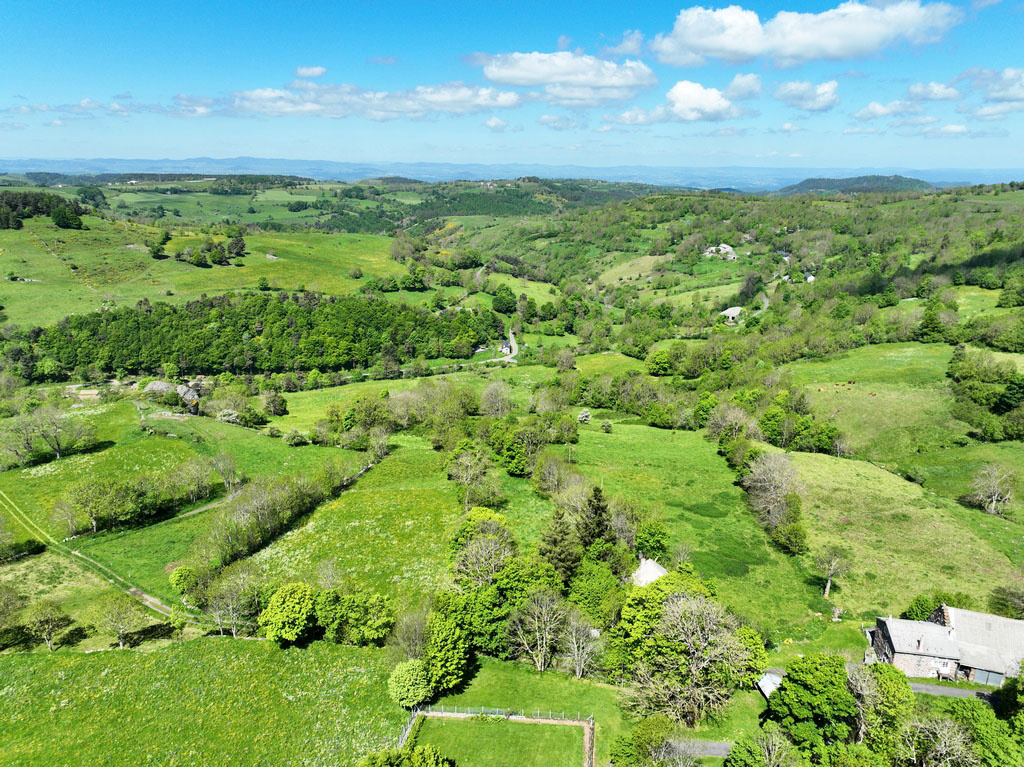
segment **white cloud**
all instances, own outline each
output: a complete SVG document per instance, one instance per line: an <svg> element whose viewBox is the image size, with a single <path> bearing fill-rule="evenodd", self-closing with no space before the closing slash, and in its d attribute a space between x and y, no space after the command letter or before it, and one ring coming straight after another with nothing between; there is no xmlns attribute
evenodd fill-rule
<svg viewBox="0 0 1024 767"><path fill-rule="evenodd" d="M63 127L65 124L61 119L55 119L45 124L48 127Z"/></svg>
<svg viewBox="0 0 1024 767"><path fill-rule="evenodd" d="M484 126L496 133L504 132L508 126L507 122L495 116L493 116L484 122Z"/></svg>
<svg viewBox="0 0 1024 767"><path fill-rule="evenodd" d="M886 104L873 101L853 115L857 120L869 120L884 117L897 116L917 113L921 111L920 106L912 102L895 100Z"/></svg>
<svg viewBox="0 0 1024 767"><path fill-rule="evenodd" d="M561 51L553 53L515 53L478 57L477 61L482 62L484 76L492 82L503 85L527 87L543 86L542 98L550 103L575 107L596 106L609 101L632 99L641 91L655 85L657 79L651 69L640 60L629 60L619 63L568 51Z"/></svg>
<svg viewBox="0 0 1024 767"><path fill-rule="evenodd" d="M880 132L878 128L874 127L858 126L860 127L854 127L848 128L843 131L843 135L875 135Z"/></svg>
<svg viewBox="0 0 1024 767"><path fill-rule="evenodd" d="M695 6L681 10L670 33L657 35L650 45L661 62L681 66L701 65L710 57L736 63L760 56L771 57L778 65L786 66L812 60L839 60L869 55L900 41L916 44L938 41L945 31L959 22L963 15L961 10L945 2L923 3L919 0L899 0L895 2L871 4L850 0L821 13L803 13L782 11L763 23L756 12L734 5L718 9Z"/></svg>
<svg viewBox="0 0 1024 767"><path fill-rule="evenodd" d="M948 124L936 130L940 135L955 136L966 135L968 131L967 127L962 124Z"/></svg>
<svg viewBox="0 0 1024 767"><path fill-rule="evenodd" d="M983 90L986 101L1024 101L1024 69L1008 68L1001 70L975 68L967 71L962 77L971 80L974 87Z"/></svg>
<svg viewBox="0 0 1024 767"><path fill-rule="evenodd" d="M643 34L637 30L628 30L623 33L622 41L616 46L607 47L603 50L606 55L633 56L637 56L641 54L643 47Z"/></svg>
<svg viewBox="0 0 1024 767"><path fill-rule="evenodd" d="M635 107L607 120L630 125L642 125L667 121L717 121L738 117L742 112L717 88L706 88L699 83L684 80L676 83L666 94L666 103L651 110L646 110Z"/></svg>
<svg viewBox="0 0 1024 767"><path fill-rule="evenodd" d="M832 80L815 85L808 81L795 81L783 83L777 88L774 94L776 98L793 107L806 111L827 111L839 103L840 99L838 95L838 81Z"/></svg>
<svg viewBox="0 0 1024 767"><path fill-rule="evenodd" d="M932 81L927 83L915 83L908 87L908 96L913 99L922 100L956 100L960 98L962 94L956 88L946 84Z"/></svg>
<svg viewBox="0 0 1024 767"><path fill-rule="evenodd" d="M325 67L321 66L298 66L295 71L295 76L301 78L317 78L323 76L327 71Z"/></svg>
<svg viewBox="0 0 1024 767"><path fill-rule="evenodd" d="M9 131L20 130L28 127L28 123L16 122L0 122L0 131Z"/></svg>
<svg viewBox="0 0 1024 767"><path fill-rule="evenodd" d="M557 50L562 51L568 50L572 42L572 38L566 35L560 35L557 41Z"/></svg>
<svg viewBox="0 0 1024 767"><path fill-rule="evenodd" d="M794 133L802 131L804 128L791 122L784 122L780 128L781 131L787 133Z"/></svg>
<svg viewBox="0 0 1024 767"><path fill-rule="evenodd" d="M559 131L573 129L583 127L583 125L577 120L561 115L543 114L538 118L537 122L546 127Z"/></svg>
<svg viewBox="0 0 1024 767"><path fill-rule="evenodd" d="M229 109L236 114L256 114L266 116L299 115L333 117L359 116L374 120L387 120L405 117L420 117L435 113L462 114L517 106L523 101L519 93L457 82L451 82L433 86L421 86L401 91L374 91L363 89L351 84L325 85L307 83L300 89L294 82L290 88L261 88L234 93Z"/></svg>
<svg viewBox="0 0 1024 767"><path fill-rule="evenodd" d="M391 55L383 56L371 56L366 60L367 63L382 66L390 66L395 64L399 61L395 56Z"/></svg>
<svg viewBox="0 0 1024 767"><path fill-rule="evenodd" d="M923 115L921 116L913 117L909 117L894 121L890 123L891 127L898 128L898 127L921 126L931 125L939 120L939 118L933 116Z"/></svg>
<svg viewBox="0 0 1024 767"><path fill-rule="evenodd" d="M741 100L753 98L760 94L762 85L760 77L756 74L736 74L730 84L725 91L726 97L733 100Z"/></svg>

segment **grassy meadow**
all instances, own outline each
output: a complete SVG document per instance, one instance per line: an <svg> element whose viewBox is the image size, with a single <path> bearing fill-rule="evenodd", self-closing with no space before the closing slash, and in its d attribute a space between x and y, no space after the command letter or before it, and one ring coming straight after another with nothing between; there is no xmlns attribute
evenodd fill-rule
<svg viewBox="0 0 1024 767"><path fill-rule="evenodd" d="M849 439L855 456L889 465L919 451L952 446L954 440L967 434L968 425L953 418L949 412L953 401L945 371L953 351L949 345L904 343L867 346L824 359L794 362L785 367L797 385L804 386L816 416L832 420Z"/></svg>
<svg viewBox="0 0 1024 767"><path fill-rule="evenodd" d="M936 497L924 489L869 463L817 454L792 453L803 489L804 515L812 551L831 543L849 548L853 554L853 574L839 580L833 591L835 603L856 618L872 621L875 615L898 614L921 591L932 589L966 592L977 599L977 608L984 610L987 597L993 587L1010 582L1016 569L1008 556L1016 525Z"/></svg>
<svg viewBox="0 0 1024 767"><path fill-rule="evenodd" d="M67 763L71 754L76 764L250 764L319 766L354 765L362 754L393 744L407 715L388 700L384 687L393 662L385 650L354 648L319 642L303 649L282 650L268 642L207 638L176 644L151 652L66 653L0 656L4 715L0 720L4 763L13 767L45 767Z"/></svg>
<svg viewBox="0 0 1024 767"><path fill-rule="evenodd" d="M583 743L583 728L574 726L534 724L510 721L498 718L443 719L426 717L422 720L416 735L415 745L434 745L460 767L577 767L581 762Z"/></svg>

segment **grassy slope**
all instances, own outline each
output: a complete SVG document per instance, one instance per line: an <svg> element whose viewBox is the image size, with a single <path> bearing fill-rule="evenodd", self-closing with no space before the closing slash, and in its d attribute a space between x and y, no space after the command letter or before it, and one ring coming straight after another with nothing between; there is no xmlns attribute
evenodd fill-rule
<svg viewBox="0 0 1024 767"><path fill-rule="evenodd" d="M454 759L458 767L577 767L581 759L583 740L583 728L570 726L529 724L498 719L448 719L426 718L420 726L416 739L418 745L433 744L445 755Z"/></svg>
<svg viewBox="0 0 1024 767"><path fill-rule="evenodd" d="M722 600L730 607L767 628L783 630L813 618L812 609L820 610L814 593L797 564L772 548L746 505L742 490L735 485L735 475L716 452L716 446L697 433L664 431L640 425L616 424L611 434L604 434L594 422L581 431L580 444L572 450L578 469L596 483L603 484L606 493L621 496L661 517L670 529L672 545L686 543L692 547L695 566L718 583Z"/></svg>
<svg viewBox="0 0 1024 767"><path fill-rule="evenodd" d="M984 600L994 586L1008 582L1014 571L1007 556L1015 525L927 494L922 488L868 463L815 454L791 454L804 487L804 511L813 550L827 544L840 544L854 551L853 575L841 580L833 601L865 621L878 614L899 613L915 595L930 588L964 591L978 599L978 609L984 609Z"/></svg>
<svg viewBox="0 0 1024 767"><path fill-rule="evenodd" d="M59 230L43 216L26 220L23 230L0 230L0 271L33 281L4 283L3 300L10 321L24 325L48 325L71 313L82 313L113 305L133 305L141 299L172 301L194 300L203 294L254 288L263 276L274 286L294 291L297 287L337 294L354 292L361 283L350 278L349 269L359 266L367 276L404 273L404 268L389 257L389 237L311 232L253 235L246 237L248 252L239 266L200 268L170 259L152 259L144 243L153 240L160 229L118 223L86 216L87 230ZM207 236L176 236L165 248L168 253L202 243ZM275 252L278 259L267 259L267 252Z"/></svg>
<svg viewBox="0 0 1024 767"><path fill-rule="evenodd" d="M338 498L318 508L303 525L290 532L256 555L255 559L273 575L315 580L317 565L330 558L338 562L344 577L351 585L391 594L402 603L415 604L437 588L447 572L445 533L461 511L453 484L448 482L441 470L442 457L422 438L400 435L391 439L395 452Z"/></svg>
<svg viewBox="0 0 1024 767"><path fill-rule="evenodd" d="M0 719L5 764L23 766L65 764L72 753L76 764L183 764L353 765L363 753L388 745L396 738L406 714L388 701L384 685L392 664L385 651L316 643L305 649L281 650L269 643L210 639L192 641L149 653L116 652L87 655L0 656L5 716Z"/></svg>
<svg viewBox="0 0 1024 767"><path fill-rule="evenodd" d="M890 464L919 450L951 445L953 438L967 434L968 426L952 417L949 412L952 400L945 372L952 350L948 345L927 345L907 343L868 346L822 360L795 362L786 367L797 384L804 385L817 416L831 419L850 440L856 456Z"/></svg>

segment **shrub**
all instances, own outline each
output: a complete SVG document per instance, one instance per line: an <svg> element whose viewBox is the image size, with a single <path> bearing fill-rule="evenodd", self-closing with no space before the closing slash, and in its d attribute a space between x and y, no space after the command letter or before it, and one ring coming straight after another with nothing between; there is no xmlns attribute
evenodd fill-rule
<svg viewBox="0 0 1024 767"><path fill-rule="evenodd" d="M412 659L397 665L388 680L388 690L390 698L397 704L405 708L412 708L431 698L432 692L426 668L422 660Z"/></svg>
<svg viewBox="0 0 1024 767"><path fill-rule="evenodd" d="M264 628L267 638L282 644L299 641L308 636L314 626L314 590L306 583L290 583L277 590L271 598L266 609L259 615L259 625Z"/></svg>
<svg viewBox="0 0 1024 767"><path fill-rule="evenodd" d="M612 423L608 420L603 420L601 423L601 431L607 434L612 432Z"/></svg>
<svg viewBox="0 0 1024 767"><path fill-rule="evenodd" d="M307 438L297 430L293 429L284 437L284 441L290 446L295 447L308 444Z"/></svg>

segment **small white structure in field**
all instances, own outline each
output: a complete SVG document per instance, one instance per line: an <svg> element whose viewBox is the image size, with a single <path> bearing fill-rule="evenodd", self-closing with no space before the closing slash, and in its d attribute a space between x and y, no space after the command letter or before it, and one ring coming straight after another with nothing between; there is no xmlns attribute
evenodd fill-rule
<svg viewBox="0 0 1024 767"><path fill-rule="evenodd" d="M735 322L739 317L743 309L738 306L730 307L720 312L719 314L725 317L728 322Z"/></svg>
<svg viewBox="0 0 1024 767"><path fill-rule="evenodd" d="M815 277L814 275L809 273L805 273L804 277L806 282L811 283L815 281Z"/></svg>
<svg viewBox="0 0 1024 767"><path fill-rule="evenodd" d="M654 560L641 557L639 566L631 576L631 580L634 585L642 587L648 585L663 576L667 574L668 571Z"/></svg>

